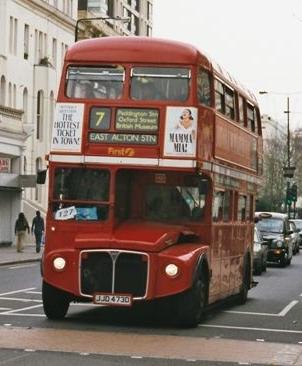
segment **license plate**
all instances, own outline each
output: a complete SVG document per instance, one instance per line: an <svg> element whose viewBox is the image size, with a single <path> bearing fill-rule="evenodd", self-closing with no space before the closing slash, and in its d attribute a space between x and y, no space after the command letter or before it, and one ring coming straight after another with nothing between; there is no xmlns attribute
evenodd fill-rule
<svg viewBox="0 0 302 366"><path fill-rule="evenodd" d="M93 300L95 304L109 305L114 306L131 306L132 304L132 295L126 294L111 294L101 293L98 293L94 294Z"/></svg>

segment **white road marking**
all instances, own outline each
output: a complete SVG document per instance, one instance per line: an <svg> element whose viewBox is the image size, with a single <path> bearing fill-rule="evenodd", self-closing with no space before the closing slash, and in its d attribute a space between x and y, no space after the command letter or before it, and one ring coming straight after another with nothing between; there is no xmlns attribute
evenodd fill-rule
<svg viewBox="0 0 302 366"><path fill-rule="evenodd" d="M238 311L226 310L223 312L227 313L240 314L248 315L265 316L280 317L284 317L295 305L299 303L299 301L297 300L293 300L281 310L278 314L268 313L250 312Z"/></svg>
<svg viewBox="0 0 302 366"><path fill-rule="evenodd" d="M226 310L222 312L228 313L239 314L248 315L265 316L279 317L281 315L277 314L267 313L251 312L237 311L228 310Z"/></svg>
<svg viewBox="0 0 302 366"><path fill-rule="evenodd" d="M41 304L37 305L36 305L23 308L11 310L1 313L0 314L2 315L6 315L15 314L25 310L25 311L28 310L44 306Z"/></svg>
<svg viewBox="0 0 302 366"><path fill-rule="evenodd" d="M0 300L18 301L23 302L37 302L41 303L43 301L41 300L30 299L22 298L18 298L8 297L4 297L0 296Z"/></svg>
<svg viewBox="0 0 302 366"><path fill-rule="evenodd" d="M0 293L0 297L3 296L13 294L24 292L32 290L34 290L37 288L26 288L24 289L18 290L4 293Z"/></svg>
<svg viewBox="0 0 302 366"><path fill-rule="evenodd" d="M14 316L31 317L41 317L45 318L46 316L43 314L39 314L23 313L15 313L11 314L10 312L3 312L5 313L0 313L0 317L1 315L8 316Z"/></svg>
<svg viewBox="0 0 302 366"><path fill-rule="evenodd" d="M27 265L22 265L10 266L9 269L21 269L30 267L34 267L38 265L36 264L25 264Z"/></svg>
<svg viewBox="0 0 302 366"><path fill-rule="evenodd" d="M278 315L283 317L284 316L297 304L300 302L296 300L292 300L294 301L290 301L292 302L288 304Z"/></svg>
<svg viewBox="0 0 302 366"><path fill-rule="evenodd" d="M11 310L11 308L0 307L0 311L4 311Z"/></svg>
<svg viewBox="0 0 302 366"><path fill-rule="evenodd" d="M212 325L208 324L208 325L203 324L199 324L198 327L211 328L229 329L240 330L241 330L262 331L267 332L290 333L288 334L302 334L302 329L301 331L297 330L290 330L278 329L266 328L262 328L242 327L237 326L217 325Z"/></svg>

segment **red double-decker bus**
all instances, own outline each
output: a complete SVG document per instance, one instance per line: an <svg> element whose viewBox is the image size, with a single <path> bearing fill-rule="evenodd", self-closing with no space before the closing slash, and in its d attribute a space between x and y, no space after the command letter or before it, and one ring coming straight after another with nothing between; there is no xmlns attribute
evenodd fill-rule
<svg viewBox="0 0 302 366"><path fill-rule="evenodd" d="M193 46L175 41L138 37L108 37L78 42L67 51L59 89L50 150L48 157L49 189L49 203L46 228L46 241L42 264L43 286L42 292L44 311L49 319L65 318L71 301L88 301L107 306L131 306L136 302L153 302L169 307L169 314L179 325L196 326L208 305L236 294L243 303L252 284L252 268L253 218L255 198L260 181L262 154L261 124L259 110L254 96L240 85L226 72Z"/></svg>

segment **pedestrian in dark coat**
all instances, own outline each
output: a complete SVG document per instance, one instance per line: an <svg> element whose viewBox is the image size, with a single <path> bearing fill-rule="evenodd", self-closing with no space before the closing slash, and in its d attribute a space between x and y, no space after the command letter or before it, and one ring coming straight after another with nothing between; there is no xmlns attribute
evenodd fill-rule
<svg viewBox="0 0 302 366"><path fill-rule="evenodd" d="M40 211L36 211L36 216L34 217L32 222L31 233L35 235L36 247L36 252L39 253L41 248L41 244L44 232L44 220L41 216L41 215Z"/></svg>
<svg viewBox="0 0 302 366"><path fill-rule="evenodd" d="M17 252L23 252L25 236L26 234L26 230L29 234L30 230L29 225L27 220L23 212L19 213L18 217L15 223L15 234L17 237L16 245L17 247Z"/></svg>

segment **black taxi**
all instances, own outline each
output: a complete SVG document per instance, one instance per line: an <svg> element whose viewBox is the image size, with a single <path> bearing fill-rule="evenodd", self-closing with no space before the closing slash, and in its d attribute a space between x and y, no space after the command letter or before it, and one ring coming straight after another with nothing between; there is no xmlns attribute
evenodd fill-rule
<svg viewBox="0 0 302 366"><path fill-rule="evenodd" d="M289 220L287 215L282 213L268 212L255 212L255 218L256 226L261 233L263 240L268 244L267 262L275 262L280 264L280 266L285 267L286 265L290 265L292 259L293 253L293 241L291 236L292 232L290 228Z"/></svg>

